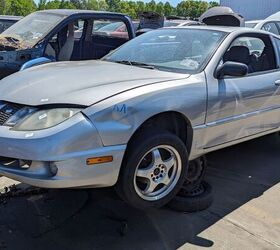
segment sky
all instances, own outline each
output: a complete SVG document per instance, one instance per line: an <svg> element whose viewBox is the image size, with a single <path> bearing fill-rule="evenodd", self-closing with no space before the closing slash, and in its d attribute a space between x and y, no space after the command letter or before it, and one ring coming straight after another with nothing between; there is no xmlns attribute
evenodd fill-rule
<svg viewBox="0 0 280 250"><path fill-rule="evenodd" d="M175 6L180 2L183 0L155 0L156 2L160 2L160 1L164 2L169 1L172 6ZM218 2L221 0L203 0L208 2L213 1ZM149 2L151 0L142 0L145 2ZM40 2L38 1L40 0L35 0L36 3Z"/></svg>

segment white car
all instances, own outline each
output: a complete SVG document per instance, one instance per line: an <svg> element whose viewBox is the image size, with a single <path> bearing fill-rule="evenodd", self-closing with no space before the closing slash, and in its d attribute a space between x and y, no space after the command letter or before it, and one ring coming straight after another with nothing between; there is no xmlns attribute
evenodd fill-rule
<svg viewBox="0 0 280 250"><path fill-rule="evenodd" d="M268 31L269 32L273 33L277 35L280 35L280 19L278 20L268 20L264 19L266 20L257 20L247 21L245 24L246 27L251 28Z"/></svg>
<svg viewBox="0 0 280 250"><path fill-rule="evenodd" d="M280 12L278 12L274 14L263 20L253 20L245 22L245 26L248 28L252 28L256 29L263 30L273 33L277 35L280 35Z"/></svg>

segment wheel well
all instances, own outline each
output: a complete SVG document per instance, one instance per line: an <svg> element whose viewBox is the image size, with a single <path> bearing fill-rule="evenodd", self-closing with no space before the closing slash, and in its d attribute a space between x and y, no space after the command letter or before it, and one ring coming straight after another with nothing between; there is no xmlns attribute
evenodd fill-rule
<svg viewBox="0 0 280 250"><path fill-rule="evenodd" d="M133 140L134 136L135 136L142 131L150 128L153 129L158 129L167 130L172 133L177 135L185 144L187 148L188 152L190 152L192 143L193 135L193 130L190 122L188 118L187 118L182 114L178 112L172 112L166 112L158 114L150 118L143 123L135 132L129 141Z"/></svg>

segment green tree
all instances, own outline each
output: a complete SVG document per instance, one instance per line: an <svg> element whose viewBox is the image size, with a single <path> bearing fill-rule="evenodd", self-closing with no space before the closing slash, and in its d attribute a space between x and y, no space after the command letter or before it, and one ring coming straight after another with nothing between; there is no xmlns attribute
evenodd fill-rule
<svg viewBox="0 0 280 250"><path fill-rule="evenodd" d="M171 3L167 2L164 4L164 15L167 16L173 15L174 9L170 4Z"/></svg>
<svg viewBox="0 0 280 250"><path fill-rule="evenodd" d="M209 2L209 8L215 7L219 6L219 3L214 1L210 1L212 2Z"/></svg>
<svg viewBox="0 0 280 250"><path fill-rule="evenodd" d="M2 15L6 15L8 12L10 8L11 2L10 0L0 0L0 14Z"/></svg>
<svg viewBox="0 0 280 250"><path fill-rule="evenodd" d="M70 3L77 9L86 9L87 7L87 1L85 0L70 0Z"/></svg>
<svg viewBox="0 0 280 250"><path fill-rule="evenodd" d="M121 0L106 0L106 2L108 6L108 10L114 12L121 12L123 11L120 7Z"/></svg>
<svg viewBox="0 0 280 250"><path fill-rule="evenodd" d="M61 3L59 7L61 9L75 9L75 7L71 2L67 0L65 1L66 0L61 0Z"/></svg>
<svg viewBox="0 0 280 250"><path fill-rule="evenodd" d="M54 1L50 1L46 3L45 8L46 9L59 9L61 4L62 3L58 0L52 0Z"/></svg>
<svg viewBox="0 0 280 250"><path fill-rule="evenodd" d="M100 10L104 11L108 9L108 6L105 0L100 0L98 1L99 5L99 10Z"/></svg>
<svg viewBox="0 0 280 250"><path fill-rule="evenodd" d="M34 0L11 0L10 6L6 14L12 15L23 16L27 15L36 10L36 4L32 1Z"/></svg>
<svg viewBox="0 0 280 250"><path fill-rule="evenodd" d="M137 1L136 4L136 12L137 14L141 12L144 12L145 10L145 3L141 1Z"/></svg>
<svg viewBox="0 0 280 250"><path fill-rule="evenodd" d="M99 4L98 0L88 0L86 4L86 9L91 10L99 10Z"/></svg>
<svg viewBox="0 0 280 250"><path fill-rule="evenodd" d="M148 11L155 12L156 10L156 2L153 0L152 0L146 4L145 10Z"/></svg>
<svg viewBox="0 0 280 250"><path fill-rule="evenodd" d="M46 8L47 0L40 0L38 4L38 5L37 9L40 10L45 10Z"/></svg>
<svg viewBox="0 0 280 250"><path fill-rule="evenodd" d="M178 16L188 17L190 14L190 2L188 1L183 1L181 2L177 5L176 10Z"/></svg>
<svg viewBox="0 0 280 250"><path fill-rule="evenodd" d="M155 12L161 15L164 15L164 4L161 2L160 2L156 4L156 11Z"/></svg>

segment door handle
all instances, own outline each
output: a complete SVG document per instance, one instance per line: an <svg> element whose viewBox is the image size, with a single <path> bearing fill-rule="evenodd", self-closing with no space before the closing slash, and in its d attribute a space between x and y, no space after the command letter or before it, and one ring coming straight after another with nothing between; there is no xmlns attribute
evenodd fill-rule
<svg viewBox="0 0 280 250"><path fill-rule="evenodd" d="M280 86L280 79L278 80L276 80L275 83L276 86Z"/></svg>

